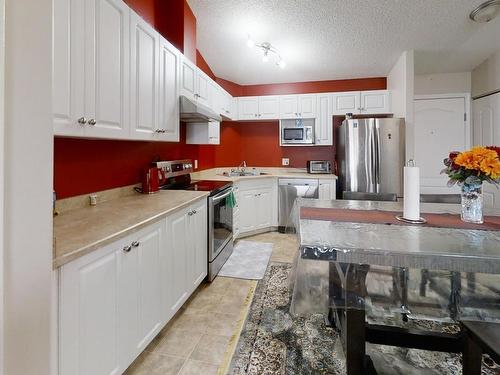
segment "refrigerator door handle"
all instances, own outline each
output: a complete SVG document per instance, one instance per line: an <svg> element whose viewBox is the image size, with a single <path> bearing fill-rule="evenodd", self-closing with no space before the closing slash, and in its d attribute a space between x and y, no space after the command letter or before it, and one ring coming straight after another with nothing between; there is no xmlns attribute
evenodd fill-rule
<svg viewBox="0 0 500 375"><path fill-rule="evenodd" d="M375 154L374 145L374 128L370 122L366 127L367 133L367 142L366 163L365 167L367 176L367 182L366 186L368 192L376 192L375 187L375 179L374 181L375 173L375 168L374 166L375 162L374 158Z"/></svg>
<svg viewBox="0 0 500 375"><path fill-rule="evenodd" d="M373 138L374 144L374 158L375 180L375 192L380 193L380 165L381 161L380 138L380 128L376 122L375 127L375 133Z"/></svg>

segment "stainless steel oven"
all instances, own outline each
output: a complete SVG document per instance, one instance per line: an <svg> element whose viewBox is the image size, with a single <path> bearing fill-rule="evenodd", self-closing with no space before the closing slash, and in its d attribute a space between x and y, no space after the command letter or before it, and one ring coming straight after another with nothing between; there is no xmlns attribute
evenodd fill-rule
<svg viewBox="0 0 500 375"><path fill-rule="evenodd" d="M208 277L209 281L213 280L226 261L232 253L233 249L233 209L227 202L227 197L232 193L232 186L230 186L208 197L208 254L209 262Z"/></svg>

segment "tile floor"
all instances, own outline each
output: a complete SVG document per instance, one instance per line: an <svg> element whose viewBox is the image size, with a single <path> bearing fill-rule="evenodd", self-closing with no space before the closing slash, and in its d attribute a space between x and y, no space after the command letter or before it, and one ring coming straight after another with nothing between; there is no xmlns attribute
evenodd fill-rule
<svg viewBox="0 0 500 375"><path fill-rule="evenodd" d="M125 375L199 375L224 374L228 366L252 299L256 281L222 277L217 277L212 284L202 284L190 299L128 369ZM271 232L245 238L244 240L273 243L272 262L286 262L291 263L296 255L298 246L295 235Z"/></svg>

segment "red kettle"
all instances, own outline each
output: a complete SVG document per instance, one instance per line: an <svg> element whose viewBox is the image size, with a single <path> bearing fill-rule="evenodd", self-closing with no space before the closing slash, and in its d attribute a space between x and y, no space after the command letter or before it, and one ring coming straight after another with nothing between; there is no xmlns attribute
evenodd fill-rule
<svg viewBox="0 0 500 375"><path fill-rule="evenodd" d="M166 178L165 173L161 168L154 167L150 167L144 171L142 183L142 188L140 192L144 194L151 194L155 193L159 191L159 187L166 182Z"/></svg>

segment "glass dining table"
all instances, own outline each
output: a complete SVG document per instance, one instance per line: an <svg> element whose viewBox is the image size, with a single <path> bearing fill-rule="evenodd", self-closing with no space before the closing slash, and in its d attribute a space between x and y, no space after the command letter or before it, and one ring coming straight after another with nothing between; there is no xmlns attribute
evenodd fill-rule
<svg viewBox="0 0 500 375"><path fill-rule="evenodd" d="M332 201L297 199L292 212L294 225L298 235L300 246L292 277L293 289L291 312L296 315L323 313L340 334L348 375L369 373L375 369L366 353L366 343L457 353L461 353L463 336L460 330L450 331L423 329L425 325L413 323L422 321L454 324L461 320L500 321L500 232L494 225L485 230L481 227L474 228L407 225L397 225L393 223L351 222L344 220L310 218L303 213L309 208L340 210L362 210L366 212L402 212L402 202ZM459 215L460 206L455 204L440 204L422 203L421 208L422 216L437 214ZM499 210L485 210L487 216L500 216Z"/></svg>

